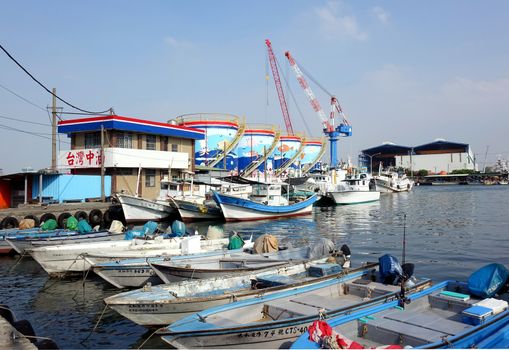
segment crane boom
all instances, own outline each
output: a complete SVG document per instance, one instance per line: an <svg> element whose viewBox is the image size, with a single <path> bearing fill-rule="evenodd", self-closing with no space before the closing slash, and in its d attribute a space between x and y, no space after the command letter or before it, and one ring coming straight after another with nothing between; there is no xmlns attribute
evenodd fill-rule
<svg viewBox="0 0 509 350"><path fill-rule="evenodd" d="M274 54L272 49L270 40L266 39L265 42L267 46L269 59L270 64L274 79L283 116L287 133L291 135L294 135L293 127L291 121L288 109L283 90L278 70L276 58Z"/></svg>
<svg viewBox="0 0 509 350"><path fill-rule="evenodd" d="M311 105L313 109L319 116L321 120L323 125L323 129L331 132L334 128L334 124L333 119L329 121L326 116L322 109L320 104L306 80L302 72L291 55L289 51L284 53L296 75L298 82L305 92Z"/></svg>

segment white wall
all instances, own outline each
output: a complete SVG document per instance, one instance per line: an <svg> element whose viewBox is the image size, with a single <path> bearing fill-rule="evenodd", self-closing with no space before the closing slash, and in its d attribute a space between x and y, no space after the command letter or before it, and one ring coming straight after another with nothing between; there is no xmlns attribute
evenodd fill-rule
<svg viewBox="0 0 509 350"><path fill-rule="evenodd" d="M461 153L431 154L427 155L397 156L395 158L396 162L396 166L406 168L411 168L415 171L423 169L433 173L438 173L442 171L449 173L454 170L465 169L470 169L475 170L475 165L472 156L468 153L465 152ZM410 158L413 162L411 167Z"/></svg>
<svg viewBox="0 0 509 350"><path fill-rule="evenodd" d="M188 169L189 165L189 157L188 153L182 152L175 152L117 148L105 148L105 168L113 167L124 168L137 168L139 167L151 169ZM98 168L101 166L100 153L100 149L83 149L60 151L58 160L59 168ZM80 150L84 153L79 154Z"/></svg>

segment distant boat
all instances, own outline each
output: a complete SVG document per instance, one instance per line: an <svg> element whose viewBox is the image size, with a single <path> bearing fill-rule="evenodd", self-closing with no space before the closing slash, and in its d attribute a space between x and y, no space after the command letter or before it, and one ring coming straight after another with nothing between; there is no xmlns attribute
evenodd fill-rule
<svg viewBox="0 0 509 350"><path fill-rule="evenodd" d="M126 194L118 193L116 196L121 204L125 218L127 223L135 222L156 221L160 221L167 218L171 215L176 213L176 209L172 207L170 201L158 199L154 200Z"/></svg>
<svg viewBox="0 0 509 350"><path fill-rule="evenodd" d="M210 203L210 201L207 201L205 197L174 197L169 200L174 203L174 205L178 212L183 222L188 222L201 221L222 219L222 213L220 209L215 202Z"/></svg>
<svg viewBox="0 0 509 350"><path fill-rule="evenodd" d="M372 176L374 177L377 188L381 192L389 192L387 193L396 192L410 192L414 185L414 181L411 180L404 174L401 175L396 172L385 172L380 174Z"/></svg>
<svg viewBox="0 0 509 350"><path fill-rule="evenodd" d="M341 181L335 190L328 192L327 196L333 199L336 204L340 205L344 205L364 203L376 201L380 199L380 193L376 188L375 180L371 176L370 174L364 173L347 176L345 180Z"/></svg>
<svg viewBox="0 0 509 350"><path fill-rule="evenodd" d="M312 212L312 206L318 199L316 193L303 201L290 204L289 199L288 184L257 184L253 186L253 191L249 199L240 198L235 196L228 195L213 191L213 195L215 200L221 208L226 221L245 221L269 219L302 215L308 214ZM287 191L286 196L282 194L282 187L285 186Z"/></svg>

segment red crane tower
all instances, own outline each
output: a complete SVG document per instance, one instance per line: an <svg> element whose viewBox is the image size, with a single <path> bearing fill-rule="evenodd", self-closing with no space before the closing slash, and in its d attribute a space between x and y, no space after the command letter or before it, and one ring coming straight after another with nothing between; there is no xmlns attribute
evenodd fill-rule
<svg viewBox="0 0 509 350"><path fill-rule="evenodd" d="M277 61L272 49L270 40L266 39L265 42L267 46L269 59L270 64L274 79L283 116L287 133L291 135L294 135L293 127L291 121L288 109L283 90L278 70L277 65Z"/></svg>

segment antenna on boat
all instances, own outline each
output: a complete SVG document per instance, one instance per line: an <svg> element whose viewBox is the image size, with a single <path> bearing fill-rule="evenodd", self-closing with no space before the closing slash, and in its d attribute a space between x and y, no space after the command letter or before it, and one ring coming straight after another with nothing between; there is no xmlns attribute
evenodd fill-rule
<svg viewBox="0 0 509 350"><path fill-rule="evenodd" d="M405 264L406 252L406 214L405 212L403 219L403 242L402 259L402 264Z"/></svg>

